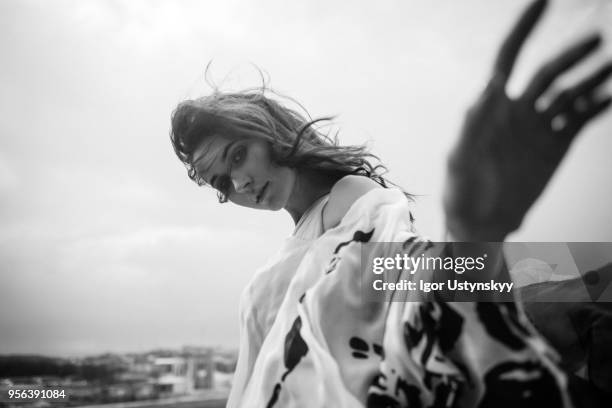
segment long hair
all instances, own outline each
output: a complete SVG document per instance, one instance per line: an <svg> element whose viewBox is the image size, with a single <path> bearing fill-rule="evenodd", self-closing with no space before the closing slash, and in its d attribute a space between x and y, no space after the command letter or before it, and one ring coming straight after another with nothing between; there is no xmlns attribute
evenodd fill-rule
<svg viewBox="0 0 612 408"><path fill-rule="evenodd" d="M205 138L216 134L229 135L239 138L259 138L268 142L270 146L272 160L279 165L306 170L316 170L338 179L348 174L360 174L368 177L387 188L387 181L382 177L387 170L376 156L371 154L364 145L340 145L337 136L333 138L322 132L315 125L333 118L322 118L314 120L308 120L302 115L267 96L265 87L240 92L226 93L216 90L210 95L196 99L186 100L180 103L172 114L170 138L175 152L187 169L189 177L199 185L207 184L194 165L193 156L195 151ZM228 198L219 193L219 200L224 203Z"/></svg>

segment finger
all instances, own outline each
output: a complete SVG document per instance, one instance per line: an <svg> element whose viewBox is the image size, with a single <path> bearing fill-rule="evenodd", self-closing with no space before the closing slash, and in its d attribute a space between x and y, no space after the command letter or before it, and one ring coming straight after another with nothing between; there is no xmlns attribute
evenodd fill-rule
<svg viewBox="0 0 612 408"><path fill-rule="evenodd" d="M612 96L606 96L605 98L595 101L583 112L570 115L567 125L562 133L567 137L573 138L580 130L585 125L608 108L612 102Z"/></svg>
<svg viewBox="0 0 612 408"><path fill-rule="evenodd" d="M599 34L595 34L573 46L543 66L536 74L524 92L524 98L529 101L535 101L550 85L559 75L583 59L597 48L601 43L601 38Z"/></svg>
<svg viewBox="0 0 612 408"><path fill-rule="evenodd" d="M553 117L564 111L575 109L579 111L583 110L576 104L581 100L578 98L586 97L590 94L592 94L595 89L606 81L612 72L612 61L602 67L589 77L573 87L560 92L554 100L546 110L546 113L551 117Z"/></svg>
<svg viewBox="0 0 612 408"><path fill-rule="evenodd" d="M493 77L500 77L503 83L507 82L510 75L519 51L527 37L532 30L542 14L547 4L547 0L536 0L525 10L519 20L503 43L495 63L494 68Z"/></svg>

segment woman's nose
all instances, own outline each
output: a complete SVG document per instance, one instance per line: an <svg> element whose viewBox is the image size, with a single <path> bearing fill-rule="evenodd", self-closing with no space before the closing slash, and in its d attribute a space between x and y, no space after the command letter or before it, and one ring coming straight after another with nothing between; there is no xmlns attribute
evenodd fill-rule
<svg viewBox="0 0 612 408"><path fill-rule="evenodd" d="M237 193L241 193L248 192L252 187L252 183L250 179L251 178L243 177L245 178L232 177L232 181L234 188L234 189Z"/></svg>

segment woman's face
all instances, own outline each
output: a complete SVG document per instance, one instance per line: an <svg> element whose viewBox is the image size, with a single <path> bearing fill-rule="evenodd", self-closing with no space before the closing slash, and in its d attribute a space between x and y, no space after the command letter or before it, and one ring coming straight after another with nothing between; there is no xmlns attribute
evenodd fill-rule
<svg viewBox="0 0 612 408"><path fill-rule="evenodd" d="M269 143L259 139L242 139L229 137L222 135L215 135L207 138L195 152L194 157L194 164L197 171L208 184L220 191L232 202L241 206L259 209L278 210L286 207L294 187L296 176L295 170L288 167L276 165L271 159Z"/></svg>

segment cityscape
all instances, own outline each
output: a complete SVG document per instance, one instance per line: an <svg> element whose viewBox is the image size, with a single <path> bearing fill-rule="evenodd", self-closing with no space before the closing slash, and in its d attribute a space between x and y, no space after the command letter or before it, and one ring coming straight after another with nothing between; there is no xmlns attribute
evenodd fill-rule
<svg viewBox="0 0 612 408"><path fill-rule="evenodd" d="M224 407L231 386L237 358L237 351L210 347L185 346L178 350L165 349L139 353L112 353L76 358L63 358L17 355L0 356L0 408L19 407L55 407L100 406L111 408L144 407ZM9 391L18 389L63 390L65 397L50 399L35 398L25 399L8 398Z"/></svg>

